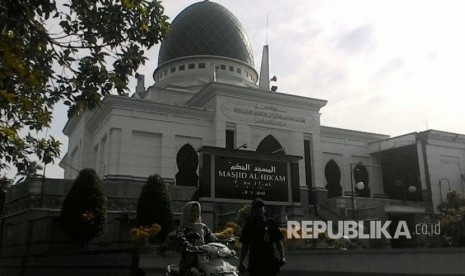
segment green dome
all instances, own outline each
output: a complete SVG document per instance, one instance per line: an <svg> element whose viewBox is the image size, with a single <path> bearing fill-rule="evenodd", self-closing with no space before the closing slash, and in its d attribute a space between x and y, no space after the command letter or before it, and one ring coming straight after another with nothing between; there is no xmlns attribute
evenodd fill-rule
<svg viewBox="0 0 465 276"><path fill-rule="evenodd" d="M158 65L161 65L171 60L183 57L192 56L201 56L205 55L225 57L235 59L244 62L253 67L254 63L252 49L246 33L238 19L229 11L219 4L207 1L204 1L193 4L182 11L173 21L167 38L162 42L158 59Z"/></svg>

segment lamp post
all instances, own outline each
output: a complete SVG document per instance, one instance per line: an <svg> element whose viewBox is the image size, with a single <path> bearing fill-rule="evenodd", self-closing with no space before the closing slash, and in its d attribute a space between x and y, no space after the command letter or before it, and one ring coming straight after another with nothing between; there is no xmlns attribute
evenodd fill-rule
<svg viewBox="0 0 465 276"><path fill-rule="evenodd" d="M449 192L451 188L450 187L450 181L445 177L441 177L439 180L439 188L440 198L441 202L443 202L442 195L442 181L445 180L447 181L448 186L448 190Z"/></svg>
<svg viewBox="0 0 465 276"><path fill-rule="evenodd" d="M350 165L351 179L351 193L352 209L352 219L356 220L355 219L355 208L354 193L353 176L353 171L352 164L353 166L352 162Z"/></svg>
<svg viewBox="0 0 465 276"><path fill-rule="evenodd" d="M352 219L356 220L355 219L355 201L354 196L355 198L354 181L354 172L355 168L353 168L353 165L359 165L355 163L350 163L351 179L351 192L352 210ZM365 185L362 181L360 181L355 185L359 190L363 190Z"/></svg>
<svg viewBox="0 0 465 276"><path fill-rule="evenodd" d="M414 185L410 184L406 190L406 188L405 181L400 180L396 180L399 181L401 183L402 187L402 200L405 201L409 199L408 197L411 193L412 194L416 193L417 189Z"/></svg>

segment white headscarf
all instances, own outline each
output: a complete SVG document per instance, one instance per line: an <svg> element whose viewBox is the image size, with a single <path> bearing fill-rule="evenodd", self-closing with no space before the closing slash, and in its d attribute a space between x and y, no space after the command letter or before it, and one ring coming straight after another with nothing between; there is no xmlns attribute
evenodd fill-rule
<svg viewBox="0 0 465 276"><path fill-rule="evenodd" d="M185 227L189 228L200 234L200 233L205 225L205 224L202 223L201 214L201 207L199 202L195 201L190 201L184 205L182 209L183 213L182 222L182 226ZM197 221L192 221L191 210L191 209L193 205L197 205L199 209L199 216Z"/></svg>

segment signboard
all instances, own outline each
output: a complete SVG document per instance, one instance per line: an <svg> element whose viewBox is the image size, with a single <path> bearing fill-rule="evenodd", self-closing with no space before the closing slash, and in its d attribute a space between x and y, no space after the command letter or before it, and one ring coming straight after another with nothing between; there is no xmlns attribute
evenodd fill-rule
<svg viewBox="0 0 465 276"><path fill-rule="evenodd" d="M234 121L239 121L248 120L246 121L259 124L276 126L301 128L304 127L313 127L317 124L317 120L313 114L303 114L295 110L294 110L280 106L272 105L265 105L257 104L252 102L248 103L243 102L239 105L228 103L223 103L220 108L224 115Z"/></svg>
<svg viewBox="0 0 465 276"><path fill-rule="evenodd" d="M289 177L287 163L286 161L274 161L215 155L215 162L214 170L215 198L235 199L252 199L259 197L267 201L274 201L289 202L289 197L288 191L289 183Z"/></svg>

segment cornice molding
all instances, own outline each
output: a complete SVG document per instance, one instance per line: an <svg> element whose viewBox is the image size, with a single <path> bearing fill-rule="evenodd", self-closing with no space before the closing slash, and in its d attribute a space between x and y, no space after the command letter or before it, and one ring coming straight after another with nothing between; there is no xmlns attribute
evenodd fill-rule
<svg viewBox="0 0 465 276"><path fill-rule="evenodd" d="M339 128L325 126L321 126L320 131L322 138L323 136L334 137L352 139L360 140L368 142L370 142L388 139L390 136L388 135L373 133Z"/></svg>
<svg viewBox="0 0 465 276"><path fill-rule="evenodd" d="M255 101L265 103L269 103L301 109L309 109L317 112L327 104L327 100L323 100L276 92L263 91L255 88L251 88L222 83L212 82L207 85L186 103L191 106L195 106L199 107L203 106L216 96L222 96L234 98L238 98L250 101Z"/></svg>
<svg viewBox="0 0 465 276"><path fill-rule="evenodd" d="M87 119L86 126L89 129L93 129L100 125L102 121L106 120L106 119L112 111L116 109L125 110L130 110L149 113L158 113L162 114L190 116L207 120L213 120L214 115L214 111L204 108L182 105L166 104L148 100L132 98L120 96L106 96L103 100L100 107L94 111L86 111L90 115L76 117L69 120L65 127L65 134L68 135L74 130L80 120Z"/></svg>

